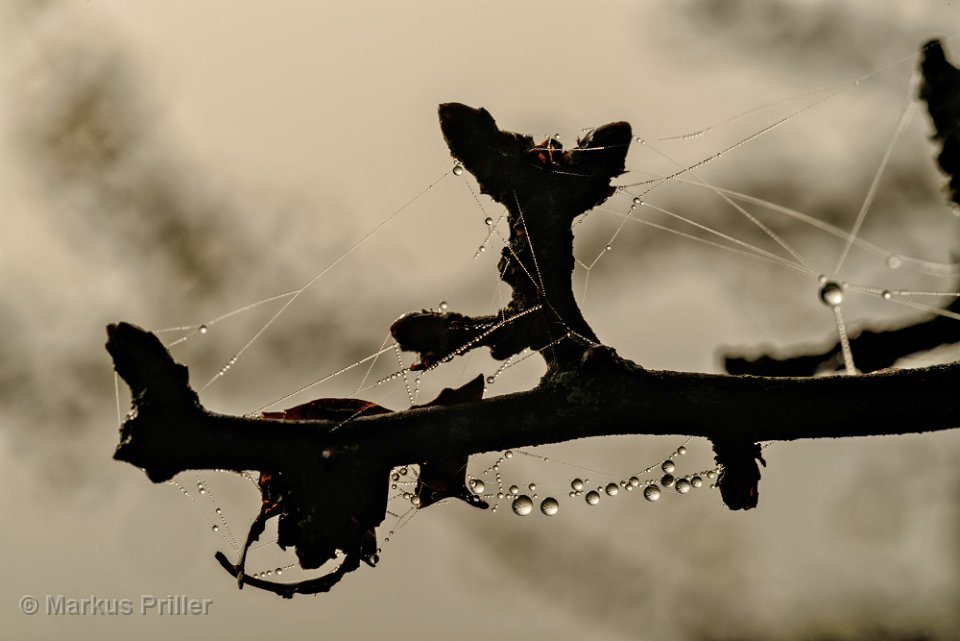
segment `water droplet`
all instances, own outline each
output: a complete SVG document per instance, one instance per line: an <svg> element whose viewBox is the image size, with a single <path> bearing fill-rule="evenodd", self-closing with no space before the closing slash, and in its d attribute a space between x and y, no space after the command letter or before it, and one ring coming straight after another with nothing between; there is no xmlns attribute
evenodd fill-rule
<svg viewBox="0 0 960 641"><path fill-rule="evenodd" d="M829 279L828 278L828 277L824 275L820 275L818 278L818 282L821 286L827 283Z"/></svg>
<svg viewBox="0 0 960 641"><path fill-rule="evenodd" d="M412 505L416 507L419 507L421 503L421 499L419 496L415 495L410 499Z"/></svg>
<svg viewBox="0 0 960 641"><path fill-rule="evenodd" d="M881 297L885 300L890 300L892 297L892 292L888 290L883 290L881 293Z"/></svg>
<svg viewBox="0 0 960 641"><path fill-rule="evenodd" d="M199 486L198 490L199 494L206 494L206 491L204 487L203 486Z"/></svg>
<svg viewBox="0 0 960 641"><path fill-rule="evenodd" d="M410 500L412 496L413 495L409 492L403 492L402 497L405 500Z"/></svg>
<svg viewBox="0 0 960 641"><path fill-rule="evenodd" d="M493 384L495 381L495 377L493 376L488 376L486 379L487 384Z"/></svg>
<svg viewBox="0 0 960 641"><path fill-rule="evenodd" d="M215 524L212 527L212 531L215 532L219 532L219 526Z"/></svg>
<svg viewBox="0 0 960 641"><path fill-rule="evenodd" d="M576 491L580 491L584 488L584 483L580 478L575 478L571 483L572 489Z"/></svg>
<svg viewBox="0 0 960 641"><path fill-rule="evenodd" d="M710 471L708 471L707 474L708 479L712 479L715 478L716 474L716 472L712 470Z"/></svg>
<svg viewBox="0 0 960 641"><path fill-rule="evenodd" d="M609 244L608 243L605 247L605 251L609 252L610 251L612 250L612 246Z"/></svg>
<svg viewBox="0 0 960 641"><path fill-rule="evenodd" d="M559 503L555 498L549 497L543 500L540 505L540 509L543 514L548 516L552 516L558 513L559 507Z"/></svg>
<svg viewBox="0 0 960 641"><path fill-rule="evenodd" d="M678 447L677 452L678 455L685 455L687 452L687 448L682 445Z"/></svg>
<svg viewBox="0 0 960 641"><path fill-rule="evenodd" d="M630 486L634 487L638 487L640 485L640 481L638 477L635 476L631 476L628 482Z"/></svg>
<svg viewBox="0 0 960 641"><path fill-rule="evenodd" d="M491 217L487 217L484 221L487 226L492 226L494 221L493 220Z"/></svg>
<svg viewBox="0 0 960 641"><path fill-rule="evenodd" d="M394 481L398 481L400 477L399 474L395 473L394 472L391 476L391 479Z"/></svg>
<svg viewBox="0 0 960 641"><path fill-rule="evenodd" d="M675 488L678 493L684 494L688 493L691 489L691 482L686 479L680 479L676 481L676 486Z"/></svg>
<svg viewBox="0 0 960 641"><path fill-rule="evenodd" d="M613 496L617 495L619 491L619 486L615 483L611 482L605 488L606 495Z"/></svg>
<svg viewBox="0 0 960 641"><path fill-rule="evenodd" d="M668 459L662 463L661 467L662 471L668 474L674 472L675 468L675 464L672 460Z"/></svg>
<svg viewBox="0 0 960 641"><path fill-rule="evenodd" d="M480 479L473 479L471 482L471 488L475 493L480 494L485 491L485 483Z"/></svg>
<svg viewBox="0 0 960 641"><path fill-rule="evenodd" d="M691 484L694 488L698 488L702 486L703 485L703 481L701 477L697 475L698 476L693 476L690 480Z"/></svg>
<svg viewBox="0 0 960 641"><path fill-rule="evenodd" d="M203 324L199 326L199 333L201 334L205 334L209 331L207 325Z"/></svg>
<svg viewBox="0 0 960 641"><path fill-rule="evenodd" d="M512 458L513 456L513 452L510 450L508 450L504 452L504 457L508 459Z"/></svg>
<svg viewBox="0 0 960 641"><path fill-rule="evenodd" d="M508 488L510 493L515 495L519 493L519 487L516 485L512 485Z"/></svg>
<svg viewBox="0 0 960 641"><path fill-rule="evenodd" d="M665 487L670 487L674 485L675 481L675 477L671 474L666 474L662 476L660 483Z"/></svg>
<svg viewBox="0 0 960 641"><path fill-rule="evenodd" d="M401 467L403 468L400 468L399 473L402 475L407 475L409 470L405 467Z"/></svg>
<svg viewBox="0 0 960 641"><path fill-rule="evenodd" d="M453 167L452 171L454 175L458 176L462 175L464 170L462 166L463 165L457 164Z"/></svg>
<svg viewBox="0 0 960 641"><path fill-rule="evenodd" d="M278 576L283 574L283 568L279 567L275 569L275 572Z"/></svg>
<svg viewBox="0 0 960 641"><path fill-rule="evenodd" d="M638 197L634 197L633 200L633 204L638 206L643 204L643 201Z"/></svg>
<svg viewBox="0 0 960 641"><path fill-rule="evenodd" d="M592 505L597 505L600 500L600 494L596 491L592 491L587 492L585 496L585 500L587 504Z"/></svg>
<svg viewBox="0 0 960 641"><path fill-rule="evenodd" d="M820 288L819 296L822 302L826 305L833 307L835 307L841 304L843 300L844 294L842 287L834 281L829 281Z"/></svg>
<svg viewBox="0 0 960 641"><path fill-rule="evenodd" d="M478 252L485 252L486 250L486 246L484 245L482 245L478 247Z"/></svg>
<svg viewBox="0 0 960 641"><path fill-rule="evenodd" d="M659 499L661 495L661 491L658 487L654 485L650 485L645 488L643 493L645 499L651 502L655 502Z"/></svg>
<svg viewBox="0 0 960 641"><path fill-rule="evenodd" d="M222 509L218 507L215 510L215 512L219 515L223 514L222 513Z"/></svg>
<svg viewBox="0 0 960 641"><path fill-rule="evenodd" d="M440 310L444 311L448 309L448 303L445 301L440 301L439 306Z"/></svg>
<svg viewBox="0 0 960 641"><path fill-rule="evenodd" d="M537 488L536 484L534 483L530 483L528 486L528 488L531 492L535 492Z"/></svg>
<svg viewBox="0 0 960 641"><path fill-rule="evenodd" d="M897 269L902 266L902 261L900 257L895 255L893 255L887 258L887 266L891 269Z"/></svg>
<svg viewBox="0 0 960 641"><path fill-rule="evenodd" d="M512 506L514 513L520 516L524 516L530 514L533 509L533 503L530 497L526 495L520 495L513 501Z"/></svg>
<svg viewBox="0 0 960 641"><path fill-rule="evenodd" d="M500 500L504 499L505 496L503 492L498 492L496 495L497 499L501 499Z"/></svg>

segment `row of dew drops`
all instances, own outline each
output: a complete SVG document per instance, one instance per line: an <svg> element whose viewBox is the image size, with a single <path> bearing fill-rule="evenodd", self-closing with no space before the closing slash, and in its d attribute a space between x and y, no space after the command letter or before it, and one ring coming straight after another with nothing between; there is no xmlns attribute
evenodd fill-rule
<svg viewBox="0 0 960 641"><path fill-rule="evenodd" d="M660 463L652 465L629 477L591 487L589 478L579 476L572 479L565 497L569 500L581 498L587 506L597 506L604 496L611 498L638 490L648 502L658 502L666 489L673 489L678 495L687 495L693 490L704 486L705 478L710 481L710 488L716 487L716 480L722 470L721 466L684 475L678 475L676 459L688 453L685 445L680 445L672 454ZM562 495L539 494L537 482L529 482L523 490L519 484L505 485L502 473L503 466L518 453L549 463L549 458L528 452L508 450L502 453L491 465L477 474L469 474L467 484L473 494L471 500L479 503L483 498L492 500L491 512L497 512L502 502L509 501L513 513L519 517L533 514L538 500L540 513L547 516L553 516L559 513L561 504L557 497ZM393 472L391 490L402 490L401 485L412 485L416 481L405 479L410 471L405 467ZM403 490L399 496L415 508L419 507L420 499L415 493ZM492 480L496 486L496 491L487 490Z"/></svg>

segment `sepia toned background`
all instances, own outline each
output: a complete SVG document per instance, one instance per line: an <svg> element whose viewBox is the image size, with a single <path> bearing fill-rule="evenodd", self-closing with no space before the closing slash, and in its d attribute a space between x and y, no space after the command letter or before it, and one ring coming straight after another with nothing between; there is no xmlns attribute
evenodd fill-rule
<svg viewBox="0 0 960 641"><path fill-rule="evenodd" d="M674 172L680 166L717 154L786 117L785 123L698 170L712 184L765 198L850 229L904 107L916 94L916 51L930 37L946 37L946 50L960 60L960 7L935 0L832 3L818 0L637 2L268 2L260 0L7 0L0 7L0 289L0 476L2 483L0 638L432 639L960 639L960 434L776 444L767 449L759 510L733 514L706 488L651 504L627 494L591 507L565 496L573 477L631 474L663 459L684 439L627 438L580 442L535 451L551 462L517 455L502 471L508 482L533 483L562 500L559 515L518 517L450 504L426 509L384 544L381 564L350 575L329 594L288 601L237 586L212 559L218 548L234 555L227 538L211 533L215 505L222 510L239 539L260 503L248 480L225 474L203 474L214 496L194 493L196 474L177 478L193 499L110 458L117 441L117 396L103 326L123 319L151 329L196 325L307 283L414 197L411 203L308 288L201 398L208 408L249 413L378 350L397 315L447 302L453 311L480 313L496 308L497 236L474 258L500 208L471 194L469 177L456 177L437 125L436 106L449 100L488 108L502 127L573 144L585 128L626 119L649 145L632 148L623 185ZM832 315L817 299L817 280L629 221L616 233L630 200L619 195L576 227L576 256L588 266L609 242L612 250L574 280L587 318L603 341L648 368L716 372L725 347L759 352L827 344L836 339ZM860 235L899 254L949 261L960 226L945 200L922 104L898 141ZM142 594L213 599L209 616L26 616L16 606L24 594L139 599ZM230 317L173 348L200 388L280 309L275 301ZM771 251L784 253L709 190L677 180L648 196L649 201ZM839 277L869 286L956 291L956 282L894 270L854 247ZM825 273L833 267L844 240L765 212L764 221ZM844 309L851 324L909 322L917 311L851 295ZM423 397L499 365L481 353L446 366L423 382ZM543 371L535 357L504 371L487 394L530 388ZM287 403L355 392L354 370ZM678 463L684 473L711 466L710 444L694 440ZM401 383L372 389L367 396L396 410L410 404ZM253 571L289 562L291 556L265 549L250 557ZM701 236L697 230L643 207L635 216ZM902 365L957 360L947 347ZM390 352L372 376L387 375L399 366ZM715 126L699 138L661 140Z"/></svg>

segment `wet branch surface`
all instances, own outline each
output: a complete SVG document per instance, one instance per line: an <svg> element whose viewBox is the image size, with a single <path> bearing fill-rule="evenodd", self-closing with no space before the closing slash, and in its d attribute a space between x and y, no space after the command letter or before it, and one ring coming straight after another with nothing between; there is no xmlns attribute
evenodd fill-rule
<svg viewBox="0 0 960 641"><path fill-rule="evenodd" d="M473 349L486 346L501 361L527 348L540 351L548 370L536 389L482 400L483 378L444 392L428 404L397 412L357 399L322 399L258 417L230 416L207 411L189 384L188 368L175 362L156 336L129 323L109 325L107 347L119 375L131 388L134 407L123 424L115 458L143 469L153 482L162 482L187 469L258 470L263 503L236 565L219 552L216 559L238 582L285 596L327 591L362 562L372 566L378 561L375 528L385 519L390 473L394 467L415 464L421 469L412 503L419 510L451 498L481 508L487 507L465 484L469 455L611 435L680 435L710 438L721 472L719 482L722 498L732 510L757 507L761 441L889 435L952 429L960 425L960 364L857 376L801 378L714 375L645 370L601 343L576 304L571 285L574 220L615 193L609 181L622 173L632 134L628 123L616 122L591 131L570 150L551 138L537 144L531 137L500 130L487 110L447 103L439 109L442 133L455 159L477 178L480 189L507 208L510 233L497 269L513 293L505 309L477 318L446 310L412 312L395 321L390 331L402 349L419 354L413 370L427 370ZM295 549L302 569L320 568L339 559L334 571L299 583L278 583L245 573L245 555L270 518L278 518L278 545ZM942 127L938 119L959 122L960 100L940 114L932 105L944 102L930 95L955 96L956 74L935 42L926 47L924 97L929 101L945 150L939 160L946 171L956 165L957 128ZM909 329L922 341L933 337L932 323Z"/></svg>

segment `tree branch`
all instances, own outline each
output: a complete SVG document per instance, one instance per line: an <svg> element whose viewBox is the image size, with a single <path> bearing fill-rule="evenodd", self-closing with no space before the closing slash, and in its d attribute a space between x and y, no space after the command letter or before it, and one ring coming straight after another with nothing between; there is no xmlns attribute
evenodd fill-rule
<svg viewBox="0 0 960 641"><path fill-rule="evenodd" d="M377 563L375 528L385 519L389 469L417 463L421 471L412 505L421 508L450 497L486 507L464 484L466 461L472 454L555 443L589 437L632 434L701 436L711 439L722 471L719 481L723 501L734 510L757 506L759 441L915 433L951 429L960 425L960 364L861 376L822 378L767 378L651 371L623 359L601 343L578 309L571 287L573 219L613 194L609 179L622 173L632 131L627 123L614 123L594 130L569 151L550 138L537 146L530 137L500 130L487 111L450 103L440 107L441 128L453 155L477 178L480 188L506 207L511 237L498 265L501 278L513 288L511 302L496 314L477 318L447 311L405 314L390 329L401 348L420 353L414 369L426 369L475 347L486 346L501 360L527 347L541 351L549 369L537 388L482 401L482 378L442 394L429 405L396 412L354 399L323 399L259 418L230 416L207 411L189 385L187 368L175 362L156 336L128 323L109 325L107 346L118 372L133 392L133 409L123 424L115 458L142 468L155 483L192 469L259 470L263 503L236 566L219 554L218 562L243 583L288 596L298 593L326 591L362 562ZM302 568L318 568L344 554L339 566L328 575L296 584L278 584L245 574L245 552L272 517L279 517L278 545L295 547Z"/></svg>
<svg viewBox="0 0 960 641"><path fill-rule="evenodd" d="M574 266L572 224L575 218L603 202L615 192L609 181L623 172L625 160L632 138L630 125L621 121L592 130L571 150L564 150L560 142L550 138L537 145L530 136L500 130L489 112L452 102L439 107L441 130L453 156L476 177L481 191L506 207L510 238L497 265L501 279L513 289L510 302L495 315L473 319L456 313L422 311L404 315L393 324L390 331L402 349L421 354L415 369L425 369L476 347L489 346L493 357L502 361L527 347L540 351L549 367L561 367L576 360L585 345L600 342L577 306L570 281ZM567 335L572 341L557 341Z"/></svg>
<svg viewBox="0 0 960 641"><path fill-rule="evenodd" d="M410 464L427 459L557 443L580 438L614 435L682 435L754 442L902 434L946 430L960 425L960 364L851 377L785 378L773 379L646 370L616 356L611 348L597 347L588 349L576 368L547 380L533 390L457 405L414 408L405 411L357 418L348 422L271 420L223 415L204 410L184 378L182 387L148 386L135 393L134 414L125 421L115 458L143 468L156 483L180 472L196 468L241 470L313 465L337 456L358 457L388 466ZM124 380L132 385L137 378L174 378L184 367L175 363L154 335L129 324L110 325L108 347Z"/></svg>

